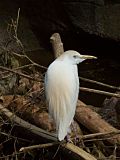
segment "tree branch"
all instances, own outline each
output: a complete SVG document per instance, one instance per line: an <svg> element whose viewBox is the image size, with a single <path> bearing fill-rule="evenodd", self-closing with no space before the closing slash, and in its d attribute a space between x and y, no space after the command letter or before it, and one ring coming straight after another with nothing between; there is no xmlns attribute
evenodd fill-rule
<svg viewBox="0 0 120 160"><path fill-rule="evenodd" d="M50 38L50 43L51 41L54 55L55 59L56 58L62 54L64 53L63 43L62 43L59 33L54 33Z"/></svg>
<svg viewBox="0 0 120 160"><path fill-rule="evenodd" d="M31 80L37 81L40 82L40 79L36 79L28 75L22 73L14 70L6 67L0 66L0 69L8 71L16 74L22 76Z"/></svg>
<svg viewBox="0 0 120 160"><path fill-rule="evenodd" d="M113 97L111 96L116 97L120 98L120 94L116 93L113 93L99 90L93 89L82 87L80 87L80 90L83 91L93 93L101 94L102 95L110 96Z"/></svg>
<svg viewBox="0 0 120 160"><path fill-rule="evenodd" d="M120 87L118 87L110 85L97 81L89 79L83 77L79 77L81 80L92 83L96 84L107 87L113 89L120 90Z"/></svg>

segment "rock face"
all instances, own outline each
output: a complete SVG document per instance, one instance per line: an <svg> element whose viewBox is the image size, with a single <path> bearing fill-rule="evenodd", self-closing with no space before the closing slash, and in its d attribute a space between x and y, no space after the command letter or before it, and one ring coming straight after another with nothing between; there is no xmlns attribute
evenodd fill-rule
<svg viewBox="0 0 120 160"><path fill-rule="evenodd" d="M47 40L53 32L65 33L70 30L70 31L74 31L78 34L81 30L89 34L96 35L101 37L113 39L113 40L118 41L120 40L120 1L118 0L113 0L115 1L109 0L53 0L55 1L47 0L47 3L43 0L39 1L29 0L22 1L18 0L24 12L28 17L29 21L34 29L35 29L36 35L37 36L42 38L45 43L47 37Z"/></svg>
<svg viewBox="0 0 120 160"><path fill-rule="evenodd" d="M64 0L63 4L73 24L78 30L81 29L82 29L86 32L90 33L91 34L95 34L101 36L105 38L110 38L116 40L120 40L120 1L116 1L100 0Z"/></svg>
<svg viewBox="0 0 120 160"><path fill-rule="evenodd" d="M16 7L21 7L22 11L26 14L30 16L28 20L31 20L34 25L38 25L41 30L47 29L46 30L46 32L59 30L61 32L67 29L73 27L70 25L74 25L72 26L78 29L77 30L81 29L91 34L95 34L100 36L107 37L117 40L119 40L120 38L120 1L118 0L113 0L115 1L109 0L61 0L63 1L58 0L50 1L52 0L47 0L47 3L43 0L39 1L35 0L26 0L21 2L20 0L14 0L11 4ZM8 4L8 6L10 2L6 0L6 4ZM5 7L9 12L9 7ZM0 4L4 3L1 0Z"/></svg>
<svg viewBox="0 0 120 160"><path fill-rule="evenodd" d="M13 18L17 16L17 11L19 7L21 8L19 24L18 31L18 35L22 36L22 40L25 44L25 48L28 50L32 50L29 48L35 49L39 49L39 45L45 47L50 45L49 40L51 33L58 32L62 35L69 34L70 37L72 33L77 35L79 33L83 32L86 34L97 35L98 37L109 38L119 42L120 38L120 1L116 0L112 1L113 0L52 0L54 1L48 0L47 1L43 0L38 1L36 0L23 0L25 1L18 0L14 0L11 2L7 0L0 2L0 22L2 25L0 28L1 37L4 37L2 29L8 25L5 24L9 23L11 17ZM40 40L37 42L36 38ZM2 39L0 38L0 44ZM64 37L62 40L64 41Z"/></svg>

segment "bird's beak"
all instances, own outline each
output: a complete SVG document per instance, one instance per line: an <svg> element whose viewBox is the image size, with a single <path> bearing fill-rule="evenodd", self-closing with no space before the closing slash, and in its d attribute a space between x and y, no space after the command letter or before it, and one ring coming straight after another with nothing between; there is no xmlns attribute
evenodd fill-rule
<svg viewBox="0 0 120 160"><path fill-rule="evenodd" d="M97 59L97 57L89 55L80 55L80 58L83 59Z"/></svg>

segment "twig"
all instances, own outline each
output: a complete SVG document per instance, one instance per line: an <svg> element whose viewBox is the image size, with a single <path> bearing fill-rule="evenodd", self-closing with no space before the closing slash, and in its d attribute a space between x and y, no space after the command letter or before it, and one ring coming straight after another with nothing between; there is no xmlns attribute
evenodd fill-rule
<svg viewBox="0 0 120 160"><path fill-rule="evenodd" d="M21 152L22 151L26 151L36 149L40 148L38 149L43 148L47 148L61 143L59 142L51 142L53 143L42 144L30 146L26 147L22 147L19 151Z"/></svg>
<svg viewBox="0 0 120 160"><path fill-rule="evenodd" d="M85 135L80 135L80 139L84 140L85 139L91 139L97 137L105 137L105 138L114 136L115 135L120 134L120 130L116 131L114 131L102 133L97 133Z"/></svg>
<svg viewBox="0 0 120 160"><path fill-rule="evenodd" d="M43 69L47 69L47 67L40 65L31 60L25 53L22 55L22 54L17 54L18 53L13 52L9 54L12 54L16 56L21 57L21 58L25 58L31 62L32 65L34 65ZM7 50L8 51L8 50ZM9 53L9 52L8 53Z"/></svg>
<svg viewBox="0 0 120 160"><path fill-rule="evenodd" d="M11 75L14 73L10 74L9 71L5 71L1 73L1 79L0 77L1 80L2 78L2 80L7 78L11 76ZM27 65L26 65L15 68L13 69L16 70L22 69L32 66L34 66L34 64L29 64ZM9 73L8 75L4 76L2 76L2 75L6 74Z"/></svg>
<svg viewBox="0 0 120 160"><path fill-rule="evenodd" d="M0 157L1 160L3 159L4 160L13 159L14 156L15 158L17 154L18 155L23 154L23 152L18 152L14 153L13 151L13 154L8 154L10 155ZM11 157L11 158L10 159L10 157Z"/></svg>
<svg viewBox="0 0 120 160"><path fill-rule="evenodd" d="M13 70L12 69L1 66L0 65L0 69L8 71L16 74L22 76L31 80L37 81L40 82L40 79L37 79L25 74L21 73L17 71Z"/></svg>
<svg viewBox="0 0 120 160"><path fill-rule="evenodd" d="M110 85L97 81L89 79L82 77L78 77L82 80L85 81L96 84L107 87L113 89L115 89L120 90L120 87L118 87Z"/></svg>
<svg viewBox="0 0 120 160"><path fill-rule="evenodd" d="M2 79L2 80L7 78L11 76L13 74L5 75L7 76L2 76L4 74L8 74L6 73L11 72L19 75L27 78L35 81L41 82L42 81L43 83L43 80L39 80L26 75L20 72L16 72L15 70L18 70L26 68L31 66L35 66L37 64L33 63L35 64L29 64L22 66L12 69L11 70L10 72L9 68L4 67L4 69L1 65L0 68L2 69L7 70L1 73L1 77L0 79ZM40 68L46 69L46 67L39 65ZM1 67L2 67L3 68L1 68Z"/></svg>
<svg viewBox="0 0 120 160"><path fill-rule="evenodd" d="M15 31L15 35L17 38L17 32L19 19L20 12L20 8L19 7L18 12L17 19L16 20Z"/></svg>
<svg viewBox="0 0 120 160"><path fill-rule="evenodd" d="M111 137L107 137L99 138L85 139L84 142L89 142L102 141L110 141L112 137L111 135ZM116 144L115 142L114 146Z"/></svg>
<svg viewBox="0 0 120 160"><path fill-rule="evenodd" d="M27 142L30 142L30 140L25 139L18 137L10 135L6 133L0 131L0 134L10 138L17 139Z"/></svg>
<svg viewBox="0 0 120 160"><path fill-rule="evenodd" d="M80 90L83 91L94 93L101 94L103 95L116 97L120 98L120 94L108 92L99 90L93 89L82 87L80 87Z"/></svg>
<svg viewBox="0 0 120 160"><path fill-rule="evenodd" d="M20 46L23 50L24 52L24 47L20 40L19 39L17 34L18 28L19 19L20 15L20 9L19 7L17 16L16 21L12 20L12 24L14 31L15 34L14 37L16 40L16 41Z"/></svg>
<svg viewBox="0 0 120 160"><path fill-rule="evenodd" d="M40 65L31 60L25 53L25 51L23 55L22 54L18 54L14 52L10 53L12 54L19 57L24 58L26 58L28 60L34 65L43 69L47 69L47 67Z"/></svg>
<svg viewBox="0 0 120 160"><path fill-rule="evenodd" d="M28 64L26 65L21 66L19 67L13 69L16 70L27 68L35 65L33 64Z"/></svg>

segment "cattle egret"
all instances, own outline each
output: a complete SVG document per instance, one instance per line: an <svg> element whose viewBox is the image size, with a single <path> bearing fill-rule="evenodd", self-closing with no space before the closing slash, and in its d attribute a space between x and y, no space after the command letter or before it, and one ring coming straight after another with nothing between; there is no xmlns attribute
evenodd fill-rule
<svg viewBox="0 0 120 160"><path fill-rule="evenodd" d="M49 108L49 112L53 119L56 125L56 129L58 138L59 141L63 140L67 134L68 131L71 123L73 120L75 113L76 106L78 98L79 88L79 79L78 75L77 64L78 64L86 59L95 59L96 57L88 55L82 55L79 53L75 51L71 50L65 52L54 61L49 66L45 76L45 88L46 98L48 102Z"/></svg>

